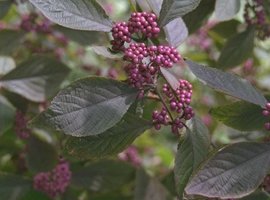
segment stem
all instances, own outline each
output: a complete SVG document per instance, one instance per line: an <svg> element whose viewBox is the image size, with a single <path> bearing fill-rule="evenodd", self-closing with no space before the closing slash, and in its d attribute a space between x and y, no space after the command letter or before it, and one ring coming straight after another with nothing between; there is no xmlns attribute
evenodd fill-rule
<svg viewBox="0 0 270 200"><path fill-rule="evenodd" d="M170 111L162 97L158 90L156 89L155 91L158 96L160 99L163 105L167 111L169 115L169 116L173 122L173 120L174 120L172 115Z"/></svg>

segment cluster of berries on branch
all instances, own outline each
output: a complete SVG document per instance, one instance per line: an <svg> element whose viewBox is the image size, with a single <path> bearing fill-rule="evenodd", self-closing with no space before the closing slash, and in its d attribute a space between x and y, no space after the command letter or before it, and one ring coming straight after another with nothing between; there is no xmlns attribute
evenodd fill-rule
<svg viewBox="0 0 270 200"><path fill-rule="evenodd" d="M124 53L123 59L129 63L124 68L127 74L129 84L134 87L140 90L138 98L143 98L145 90L149 90L155 93L156 89L157 80L160 74L160 68L171 68L182 59L179 53L174 47L167 45L146 45L145 41L150 38L157 37L160 31L157 22L157 16L152 13L142 12L132 13L132 14L128 22L120 22L115 24L111 30L113 39L111 42L113 51L120 51ZM161 111L154 111L153 116L153 124L158 131L162 125L171 125L173 133L179 133L179 130L185 126L185 121L191 119L195 114L190 106L192 91L192 87L190 83L184 80L179 80L179 86L176 90L172 90L166 83L164 86L163 91L168 101L168 106L164 105ZM173 119L170 112L174 112L178 115ZM170 111L166 108L170 106Z"/></svg>
<svg viewBox="0 0 270 200"><path fill-rule="evenodd" d="M47 172L42 172L35 175L34 180L34 188L39 191L43 192L49 196L49 197L54 198L64 193L69 185L71 180L71 172L69 167L69 163L63 160L60 160L59 164L51 171Z"/></svg>
<svg viewBox="0 0 270 200"><path fill-rule="evenodd" d="M270 102L268 102L265 107L262 113L265 117L270 117ZM270 131L270 121L268 122L266 122L265 125L265 129L269 131Z"/></svg>
<svg viewBox="0 0 270 200"><path fill-rule="evenodd" d="M161 111L154 111L152 115L153 123L156 129L159 130L162 125L168 126L166 125L171 125L172 132L175 134L178 134L180 129L181 129L185 126L185 122L189 120L193 117L194 117L194 112L191 106L190 106L192 94L192 86L188 81L184 80L179 80L179 85L177 89L175 89L171 88L168 84L164 84L162 90L163 94L166 96L168 102L163 102L163 106ZM168 103L170 106L166 106Z"/></svg>
<svg viewBox="0 0 270 200"><path fill-rule="evenodd" d="M270 37L270 24L268 23L267 22L266 13L264 9L264 4L263 0L251 0L253 1L248 1L245 6L244 14L244 18L247 25L250 26L256 26L258 36L261 40L265 40L266 38Z"/></svg>
<svg viewBox="0 0 270 200"><path fill-rule="evenodd" d="M145 39L155 37L157 37L161 29L158 27L156 15L152 13L142 12L132 13L132 14L128 22L120 22L115 24L112 29L112 33L113 39L111 42L112 46L112 50L118 51L122 51L124 54L124 60L130 63L125 66L125 70L127 74L129 79L129 83L134 87L140 89L141 91L150 85L155 83L156 78L159 71L159 67L171 68L173 65L181 60L181 57L175 48L170 46L161 45L157 46L153 45L149 46L142 42L136 42L133 37L134 35L141 36L141 39Z"/></svg>

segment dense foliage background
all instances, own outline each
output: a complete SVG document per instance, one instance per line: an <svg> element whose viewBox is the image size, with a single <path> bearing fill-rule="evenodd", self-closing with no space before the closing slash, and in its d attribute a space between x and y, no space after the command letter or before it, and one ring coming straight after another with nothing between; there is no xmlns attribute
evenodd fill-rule
<svg viewBox="0 0 270 200"><path fill-rule="evenodd" d="M41 200L51 199L74 200L121 200L220 199L270 200L270 150L269 137L270 123L267 102L270 98L270 36L270 1L250 0L146 0L97 0L29 0L0 0L0 200ZM183 59L171 68L160 67L157 73L161 76L155 84L156 90L135 87L128 80L127 71L125 67L128 60L119 49L113 49L110 42L114 38L110 32L116 21L128 21L132 13L144 11L154 13L158 16L157 25L161 30L157 38L131 38L136 42L141 42L147 45L168 45L177 49ZM196 115L175 132L168 126L160 127L153 123L152 114L154 110L160 110L163 102L162 96L155 92L166 82L173 88L178 84L178 79L188 80L192 85L192 96L191 105Z"/></svg>

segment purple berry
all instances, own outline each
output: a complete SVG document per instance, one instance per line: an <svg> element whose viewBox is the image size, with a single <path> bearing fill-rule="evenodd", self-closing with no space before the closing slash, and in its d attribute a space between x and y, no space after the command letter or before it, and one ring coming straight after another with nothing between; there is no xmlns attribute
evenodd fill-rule
<svg viewBox="0 0 270 200"><path fill-rule="evenodd" d="M266 130L270 131L270 122L266 122L268 123L264 123L266 124L264 125Z"/></svg>

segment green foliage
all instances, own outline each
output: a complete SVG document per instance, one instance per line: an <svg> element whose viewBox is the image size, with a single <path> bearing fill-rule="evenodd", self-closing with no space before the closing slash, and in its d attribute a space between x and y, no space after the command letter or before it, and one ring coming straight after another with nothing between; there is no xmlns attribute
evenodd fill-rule
<svg viewBox="0 0 270 200"><path fill-rule="evenodd" d="M215 16L218 20L223 21L229 20L233 18L239 11L241 6L241 2L239 1L229 0L225 1L221 0L216 0L215 9Z"/></svg>
<svg viewBox="0 0 270 200"><path fill-rule="evenodd" d="M29 169L30 170L35 173L42 172L46 172L51 170L54 168L58 161L58 157L56 149L53 145L43 139L38 137L39 136L31 136L29 140L28 141L28 148L26 156L26 162Z"/></svg>
<svg viewBox="0 0 270 200"><path fill-rule="evenodd" d="M9 55L20 45L23 38L25 34L23 31L7 30L0 30L0 39L1 37L0 44L0 55Z"/></svg>
<svg viewBox="0 0 270 200"><path fill-rule="evenodd" d="M192 72L199 80L207 85L212 88L216 90L226 94L248 102L253 103L262 107L264 107L267 101L266 100L264 96L247 81L238 77L235 75L228 73L224 72L214 68L210 68L205 66L199 65L193 62L188 60L186 62Z"/></svg>
<svg viewBox="0 0 270 200"><path fill-rule="evenodd" d="M262 108L256 105L244 102L236 102L231 104L211 109L210 114L219 121L230 127L243 131L248 131L259 130L263 129L264 125L267 121L267 117L266 119L262 114Z"/></svg>
<svg viewBox="0 0 270 200"><path fill-rule="evenodd" d="M201 0L164 0L162 6L160 13L160 17L159 22L161 27L164 26L171 21L176 18L181 17L193 10L199 5L200 1Z"/></svg>
<svg viewBox="0 0 270 200"><path fill-rule="evenodd" d="M242 63L250 57L254 48L255 30L254 26L245 31L234 36L228 40L221 52L221 54L219 58L218 63L219 68L224 69L226 69L234 67Z"/></svg>
<svg viewBox="0 0 270 200"><path fill-rule="evenodd" d="M66 0L53 1L47 0L43 1L39 0L29 0L34 5L47 17L51 20L63 26L70 28L82 30L99 31L109 32L112 26L111 20L109 20L101 6L94 0L80 0L76 1L76 3L71 0L66 1ZM58 14L61 13L61 15Z"/></svg>
<svg viewBox="0 0 270 200"><path fill-rule="evenodd" d="M57 129L57 130L62 131L66 134L78 137L94 135L98 135L111 128L119 122L132 104L136 100L137 91L126 84L121 82L109 79L93 77L82 79L77 81L61 91L57 95L53 100L48 110L41 114L39 121L44 120L46 124L49 124Z"/></svg>
<svg viewBox="0 0 270 200"><path fill-rule="evenodd" d="M208 130L200 119L196 118L191 121L190 129L187 130L183 138L178 147L177 153L175 159L175 164L174 171L177 191L180 197L182 198L186 185L192 173L196 170L199 165L206 157L208 153L210 145L210 139Z"/></svg>
<svg viewBox="0 0 270 200"><path fill-rule="evenodd" d="M32 101L39 102L43 102L49 97L55 94L59 86L69 73L69 69L63 64L51 58L42 56L35 56L30 59L25 61L18 66L13 70L4 76L0 78L0 85L6 89L21 95L26 98Z"/></svg>
<svg viewBox="0 0 270 200"><path fill-rule="evenodd" d="M82 187L89 190L93 192L103 192L101 193L112 191L118 189L123 186L129 183L134 179L135 173L135 168L128 164L123 162L107 160L96 162L82 168L74 170L72 180L72 187Z"/></svg>
<svg viewBox="0 0 270 200"><path fill-rule="evenodd" d="M270 145L267 143L244 142L227 146L218 152L205 163L195 174L187 186L186 191L189 194L196 194L209 197L232 198L239 198L251 193L256 190L256 189L267 174L269 170L270 159L269 157Z"/></svg>
<svg viewBox="0 0 270 200"><path fill-rule="evenodd" d="M82 138L73 137L69 137L65 143L65 150L70 156L75 157L79 159L101 159L105 157L113 156L122 151L132 144L135 139L139 136L147 129L151 127L150 123L132 114L127 113L120 122L113 127L106 131L96 136L80 137Z"/></svg>

